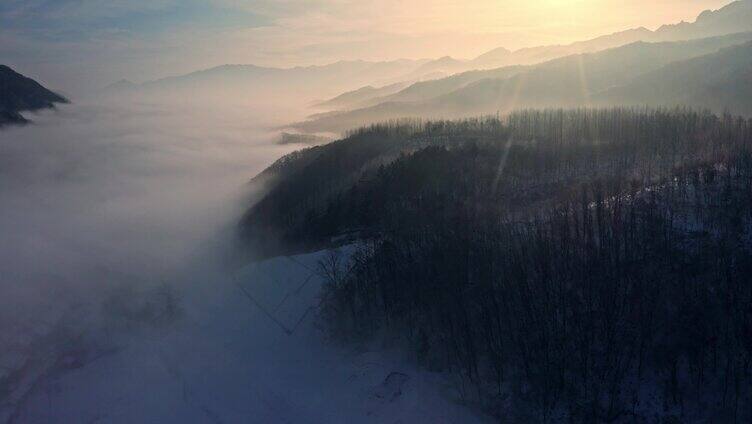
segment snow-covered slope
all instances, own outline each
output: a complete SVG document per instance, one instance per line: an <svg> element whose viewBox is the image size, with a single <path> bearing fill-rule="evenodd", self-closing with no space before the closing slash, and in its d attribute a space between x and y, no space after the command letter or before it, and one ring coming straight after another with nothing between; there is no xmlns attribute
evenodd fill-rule
<svg viewBox="0 0 752 424"><path fill-rule="evenodd" d="M181 317L172 324L155 328L103 331L98 336L99 353L80 363L68 359L27 388L9 422L28 423L70 422L145 423L315 423L399 422L456 423L487 422L485 418L454 402L454 392L441 376L419 370L400 354L390 351L357 351L328 343L316 325L315 309L319 301L321 281L316 272L318 262L325 252L293 257L281 257L244 267L232 277L183 290L180 303Z"/></svg>

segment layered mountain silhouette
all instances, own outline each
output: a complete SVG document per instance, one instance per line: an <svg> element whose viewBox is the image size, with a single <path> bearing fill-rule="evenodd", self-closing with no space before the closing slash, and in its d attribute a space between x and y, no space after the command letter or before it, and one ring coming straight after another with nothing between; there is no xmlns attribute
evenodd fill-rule
<svg viewBox="0 0 752 424"><path fill-rule="evenodd" d="M316 105L318 107L328 109L348 108L354 106L365 106L373 99L379 98L393 94L402 90L412 84L409 82L400 82L380 87L374 87L370 85L354 90L346 92L336 97Z"/></svg>
<svg viewBox="0 0 752 424"><path fill-rule="evenodd" d="M125 93L153 94L170 98L185 96L192 98L216 97L222 101L234 97L272 101L289 97L311 99L325 97L331 99L316 104L327 112L311 116L309 121L294 126L301 131L342 131L372 122L403 117L452 118L484 113L495 113L523 107L570 107L619 104L663 104L687 102L714 108L733 108L736 113L747 113L743 89L724 88L733 80L744 87L749 73L732 65L733 58L725 56L697 61L705 64L705 72L731 72L712 80L719 86L706 87L710 79L700 71L693 75L682 69L684 89L677 88L678 80L671 81L663 90L652 89L663 75L672 72L672 64L715 53L722 49L752 41L752 0L741 0L715 11L704 11L695 21L663 26L655 30L637 28L567 45L542 46L511 51L502 46L468 61L445 57L436 60L342 61L327 65L286 68L275 68L250 65L227 65L139 84L122 81L114 84L104 91L118 95Z"/></svg>
<svg viewBox="0 0 752 424"><path fill-rule="evenodd" d="M752 30L752 0L742 0L715 11L704 11L695 21L663 26L655 30L636 28L584 41L563 45L540 46L513 51L500 47L469 60L446 57L433 60L412 60L404 59L380 62L362 61L342 61L326 65L288 68L277 68L252 65L224 65L213 68L138 84L122 81L114 84L103 91L118 96L127 93L152 94L161 96L216 97L222 100L235 96L250 99L267 97L272 99L287 96L330 99L316 105L327 110L359 109L371 106L384 108L384 104L391 102L423 102L440 95L445 94L486 78L506 78L531 66L536 66L562 57L593 53L637 42L659 43L721 36Z"/></svg>
<svg viewBox="0 0 752 424"><path fill-rule="evenodd" d="M354 61L342 61L327 65L286 68L263 67L254 65L224 65L183 75L174 76L138 84L124 82L116 83L103 90L108 94L122 95L127 93L165 95L179 95L186 94L192 96L202 95L223 97L240 95L256 97L288 95L314 97L321 93L340 93L366 85L386 85L402 81L402 78L427 61L423 60L396 60L384 62ZM361 90L368 93L372 88L365 88ZM351 96L357 98L359 94Z"/></svg>
<svg viewBox="0 0 752 424"><path fill-rule="evenodd" d="M535 65L559 58L578 54L593 53L638 42L649 42L653 43L699 39L752 31L752 1L745 0L732 3L716 11L704 11L693 23L683 22L672 25L665 25L653 31L643 27L632 29L564 45L553 45L525 48L513 51L500 47L483 54L471 60L464 61L446 57L425 63L419 68L424 71L441 71L445 73L454 74L475 70L494 69L514 65ZM346 104L338 103L326 104L333 109L352 109L370 106L389 101L411 101L426 100L426 96L435 96L459 88L466 83L494 76L476 73L474 79L472 75L467 75L451 80L445 79L435 84L436 89L430 89L428 84L420 85L413 90L426 93L419 98L409 96L389 98L384 98L383 94L374 94L368 98L360 97L358 101Z"/></svg>
<svg viewBox="0 0 752 424"><path fill-rule="evenodd" d="M742 45L726 48L715 53L687 60L675 62L643 75L624 85L606 90L594 96L593 101L600 104L608 104L617 101L626 104L668 105L683 104L700 106L719 111L726 109L749 116L752 112L752 41Z"/></svg>
<svg viewBox="0 0 752 424"><path fill-rule="evenodd" d="M744 89L735 90L731 87L737 82L742 88L752 69L748 64L752 57L748 44L752 39L752 32L687 41L653 43L639 42L596 53L573 55L532 66L502 68L492 71L481 71L458 75L445 79L411 86L370 107L313 117L310 121L295 126L303 131L342 131L368 123L404 117L449 118L510 111L514 109L537 107L573 107L623 105L666 105L685 104L711 107L715 109L728 107L739 113L747 113L752 106L752 98L744 95Z"/></svg>
<svg viewBox="0 0 752 424"><path fill-rule="evenodd" d="M54 107L56 103L68 103L67 99L51 91L32 79L24 76L18 73L9 67L4 65L0 65L0 127L11 124L23 124L28 121L19 113L25 111L34 111Z"/></svg>
<svg viewBox="0 0 752 424"><path fill-rule="evenodd" d="M388 102L416 102L429 100L443 94L449 93L469 84L483 79L504 78L510 77L531 68L530 66L510 66L488 70L479 70L469 71L442 78L418 82L411 84L395 93L391 93L387 95L374 95L367 97L361 97L357 102L344 103L346 106L361 108ZM340 101L339 105L344 105ZM362 92L360 89L356 92Z"/></svg>
<svg viewBox="0 0 752 424"><path fill-rule="evenodd" d="M470 61L458 61L450 62L450 58L442 58L435 62L451 63L454 68L477 69L515 64L534 64L569 55L595 52L640 41L651 42L677 41L725 35L752 30L752 1L742 0L730 4L716 11L706 11L699 15L695 22L682 22L678 24L663 26L654 31L641 27L565 45L554 45L526 48L514 51L501 47L481 55ZM433 62L428 62L424 67L435 66Z"/></svg>
<svg viewBox="0 0 752 424"><path fill-rule="evenodd" d="M707 10L701 13L694 23L683 22L671 25L665 25L661 27L654 32L656 38L662 40L699 38L748 31L752 28L752 1L746 0L738 0L716 11Z"/></svg>

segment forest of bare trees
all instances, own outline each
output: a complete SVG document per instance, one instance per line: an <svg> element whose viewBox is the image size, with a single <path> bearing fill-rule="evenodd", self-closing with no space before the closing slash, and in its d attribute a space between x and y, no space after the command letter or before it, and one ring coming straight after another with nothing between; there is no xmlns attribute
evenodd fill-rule
<svg viewBox="0 0 752 424"><path fill-rule="evenodd" d="M449 122L404 122L358 130L334 149L359 149L364 139L374 145L401 143L402 154L369 168L341 163L337 169L350 177L344 188L311 192L309 208L298 209L284 221L287 237L310 244L331 242L332 237L356 230L363 241L349 260L322 262L328 282L322 314L335 338L362 341L386 333L406 343L424 367L452 373L465 400L479 404L506 422L685 422L749 422L752 418L752 173L752 120L685 109L570 110L522 111L506 117ZM317 169L313 158L297 175Z"/></svg>

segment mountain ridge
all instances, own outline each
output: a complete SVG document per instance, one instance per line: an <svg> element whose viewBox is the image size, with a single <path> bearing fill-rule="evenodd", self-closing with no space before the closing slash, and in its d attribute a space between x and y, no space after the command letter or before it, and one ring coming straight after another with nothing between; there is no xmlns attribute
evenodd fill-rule
<svg viewBox="0 0 752 424"><path fill-rule="evenodd" d="M36 81L17 72L8 66L0 64L0 127L12 124L24 124L29 122L19 113L26 111L35 111L43 109L54 108L57 103L69 103L68 99L47 89Z"/></svg>
<svg viewBox="0 0 752 424"><path fill-rule="evenodd" d="M472 80L467 84L450 92L442 92L434 98L402 101L395 101L393 97L380 104L365 108L331 114L320 118L293 125L297 129L305 131L342 131L369 123L404 117L439 118L451 118L488 113L504 112L515 108L564 106L569 107L581 107L590 105L592 97L603 91L628 84L634 79L674 62L714 53L723 48L746 43L752 41L752 32L685 41L653 43L639 42L595 53L568 56L512 72L506 68L500 68L499 72L507 71L510 75L503 78L488 78ZM434 86L442 81L433 81Z"/></svg>
<svg viewBox="0 0 752 424"><path fill-rule="evenodd" d="M446 56L423 64L422 69L441 69L455 76L468 72L490 70L508 66L525 66L541 64L551 60L576 54L592 53L622 46L637 42L660 42L679 41L721 36L743 32L752 31L752 1L745 0L732 3L717 10L704 10L695 21L664 25L654 30L643 27L633 28L567 44L547 45L510 50L504 47L495 48L472 59L463 61ZM330 107L345 109L372 106L384 101L403 100L393 97L373 96L369 99L361 98L358 104L329 104ZM446 78L431 78L438 81Z"/></svg>

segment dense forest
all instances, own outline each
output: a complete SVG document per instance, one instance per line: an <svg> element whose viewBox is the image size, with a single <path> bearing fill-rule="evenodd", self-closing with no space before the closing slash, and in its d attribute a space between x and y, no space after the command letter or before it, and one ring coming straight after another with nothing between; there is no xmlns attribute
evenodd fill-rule
<svg viewBox="0 0 752 424"><path fill-rule="evenodd" d="M334 254L320 266L328 281L322 312L334 338L364 341L385 333L405 343L424 366L453 374L463 397L508 422L748 422L752 417L752 235L752 120L686 109L620 109L526 110L505 116L450 122L396 122L358 130L342 141L300 152L275 166L266 197L246 214L245 233L250 241L275 232L284 236L268 246L274 252L316 248L360 240L355 254L343 259Z"/></svg>

